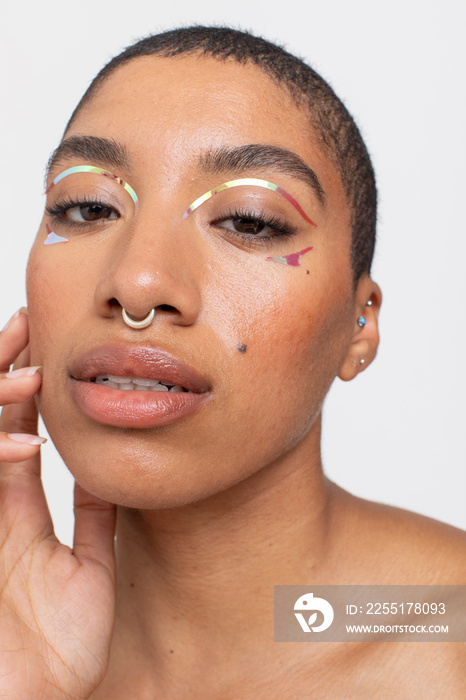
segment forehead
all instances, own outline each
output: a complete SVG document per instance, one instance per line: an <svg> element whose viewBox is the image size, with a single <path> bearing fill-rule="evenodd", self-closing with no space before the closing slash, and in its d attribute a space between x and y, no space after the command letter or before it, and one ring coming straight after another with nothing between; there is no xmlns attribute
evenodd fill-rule
<svg viewBox="0 0 466 700"><path fill-rule="evenodd" d="M250 64L242 65L234 61L220 61L207 57L195 56L167 58L146 56L132 60L114 71L100 86L88 104L87 112L94 112L123 106L150 109L152 116L159 121L182 120L185 116L192 120L201 115L210 117L210 121L219 125L223 122L234 124L240 115L244 127L251 126L255 121L265 119L271 128L288 125L291 117L297 128L310 130L305 112L294 104L287 90L272 80L264 71Z"/></svg>
<svg viewBox="0 0 466 700"><path fill-rule="evenodd" d="M169 141L171 150L179 146L193 150L227 141L238 144L263 142L285 145L305 158L311 145L314 152L319 150L319 143L313 131L305 110L295 104L285 87L277 85L265 72L253 65L241 65L234 61L221 62L215 59L195 56L170 58L146 57L135 59L119 68L105 80L76 118L67 134L100 132L112 130L112 136L131 143L136 150L142 141L145 149L161 150Z"/></svg>
<svg viewBox="0 0 466 700"><path fill-rule="evenodd" d="M239 64L235 61L223 61L201 56L183 56L174 58L144 57L134 59L114 71L101 85L77 115L66 135L87 134L113 139L124 146L130 157L131 172L126 175L139 177L137 170L151 175L151 181L168 190L190 177L201 155L226 146L241 146L249 144L265 144L284 148L298 155L318 176L324 190L340 211L347 206L340 178L333 165L326 156L305 109L294 102L286 87L279 85L261 69L251 64Z"/></svg>

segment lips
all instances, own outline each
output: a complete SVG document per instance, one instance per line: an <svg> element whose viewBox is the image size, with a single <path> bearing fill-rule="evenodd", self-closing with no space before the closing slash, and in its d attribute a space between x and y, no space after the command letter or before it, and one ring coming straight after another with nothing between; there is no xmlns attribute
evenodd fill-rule
<svg viewBox="0 0 466 700"><path fill-rule="evenodd" d="M99 423L116 427L137 428L159 427L187 417L196 411L211 398L210 382L195 370L167 352L148 346L130 346L114 343L93 348L72 363L70 369L71 395L78 407L86 416ZM139 391L134 389L130 391L107 386L95 382L96 378L106 375L137 378L160 382L164 384L182 387L185 391Z"/></svg>

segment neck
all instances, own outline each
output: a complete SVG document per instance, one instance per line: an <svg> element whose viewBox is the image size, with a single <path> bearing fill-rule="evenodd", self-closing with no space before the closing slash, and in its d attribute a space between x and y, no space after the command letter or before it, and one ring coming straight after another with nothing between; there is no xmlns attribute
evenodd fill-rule
<svg viewBox="0 0 466 700"><path fill-rule="evenodd" d="M119 510L117 529L118 589L114 646L138 648L139 658L146 656L151 666L173 654L173 659L192 657L192 650L197 650L200 659L219 657L223 648L232 659L232 649L262 648L264 638L273 639L273 597L275 584L300 584L318 578L329 549L331 488L322 473L319 448L313 449L307 440L281 460L265 468L250 478L204 501L180 508L154 511Z"/></svg>

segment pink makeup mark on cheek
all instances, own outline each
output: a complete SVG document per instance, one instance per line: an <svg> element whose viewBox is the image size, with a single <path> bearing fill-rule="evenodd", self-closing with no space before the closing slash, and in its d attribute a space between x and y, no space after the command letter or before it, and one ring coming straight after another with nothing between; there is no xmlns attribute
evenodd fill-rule
<svg viewBox="0 0 466 700"><path fill-rule="evenodd" d="M283 264L296 267L300 265L300 258L305 254L310 251L314 249L314 246L311 246L300 251L293 253L280 257L267 257L266 260Z"/></svg>
<svg viewBox="0 0 466 700"><path fill-rule="evenodd" d="M67 242L69 240L65 238L58 235L54 232L51 229L47 223L46 225L47 237L45 241L44 240L44 245L50 245L58 243Z"/></svg>

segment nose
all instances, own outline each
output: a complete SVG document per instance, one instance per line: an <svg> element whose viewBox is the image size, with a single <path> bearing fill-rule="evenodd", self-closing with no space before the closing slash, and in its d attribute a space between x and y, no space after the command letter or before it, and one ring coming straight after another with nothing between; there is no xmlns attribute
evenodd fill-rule
<svg viewBox="0 0 466 700"><path fill-rule="evenodd" d="M199 315L201 306L200 281L201 253L192 235L187 239L188 232L181 223L170 230L168 226L154 226L153 219L144 221L140 213L133 221L130 230L122 231L108 242L104 255L103 272L95 289L95 304L100 315L107 318L113 317L122 319L122 309L135 321L145 319L151 311L155 310L154 322L164 320L176 325L186 326L194 324Z"/></svg>

